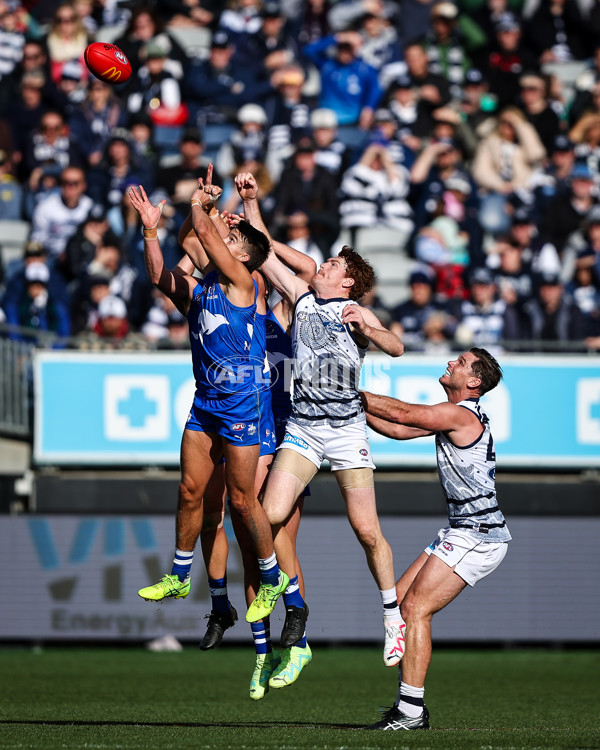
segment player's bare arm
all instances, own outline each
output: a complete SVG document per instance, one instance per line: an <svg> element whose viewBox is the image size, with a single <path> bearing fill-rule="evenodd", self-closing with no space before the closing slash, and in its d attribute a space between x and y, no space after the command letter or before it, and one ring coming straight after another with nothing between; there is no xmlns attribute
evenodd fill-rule
<svg viewBox="0 0 600 750"><path fill-rule="evenodd" d="M314 260L305 254L279 241L273 240L272 247L278 259L281 261L301 279L309 283L317 271L317 265Z"/></svg>
<svg viewBox="0 0 600 750"><path fill-rule="evenodd" d="M404 352L404 347L398 336L383 326L372 311L357 305L347 305L342 312L342 322L351 326L353 332L357 337L362 339L363 346L370 342L385 353L394 357L401 356Z"/></svg>
<svg viewBox="0 0 600 750"><path fill-rule="evenodd" d="M300 296L308 291L309 287L308 283L298 276L291 275L289 270L278 258L273 250L261 267L274 287L291 302L295 303ZM258 201L258 187L254 176L250 173L239 173L234 180L239 194L243 202L245 218L250 224L261 231L268 237L273 248L273 241L262 219Z"/></svg>
<svg viewBox="0 0 600 750"><path fill-rule="evenodd" d="M468 445L477 439L482 431L482 425L473 413L453 403L448 402L432 405L410 404L391 397L383 396L366 392L361 392L361 398L366 412L373 416L408 427L418 428L428 434L443 432L447 434L451 441L457 445Z"/></svg>
<svg viewBox="0 0 600 750"><path fill-rule="evenodd" d="M397 440L406 440L421 437L425 437L434 434L417 428L409 427L374 416L366 412L366 420L369 427L379 434Z"/></svg>
<svg viewBox="0 0 600 750"><path fill-rule="evenodd" d="M191 272L193 269L189 266L180 267L178 271L174 272L166 268L156 230L165 201L161 201L157 206L152 206L142 185L137 188L131 187L127 193L131 204L137 211L144 227L144 251L146 270L151 283L157 287L161 292L171 299L179 311L186 315L188 310L193 290L197 283L184 269L189 267Z"/></svg>
<svg viewBox="0 0 600 750"><path fill-rule="evenodd" d="M231 253L226 243L234 244L239 242L240 237L238 228L230 228L228 237L223 239L208 214L221 193L221 188L211 185L204 185L203 180L199 178L199 187L193 194L191 200L193 229L199 241L207 255L221 274L222 281L226 288L225 293L232 303L241 306L248 306L254 302L254 285L250 274L242 262L244 258L243 254L238 258Z"/></svg>

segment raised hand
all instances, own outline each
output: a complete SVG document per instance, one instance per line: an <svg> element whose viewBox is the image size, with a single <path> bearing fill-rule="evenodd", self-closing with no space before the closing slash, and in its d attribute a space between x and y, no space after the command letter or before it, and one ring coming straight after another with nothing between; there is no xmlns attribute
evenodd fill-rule
<svg viewBox="0 0 600 750"><path fill-rule="evenodd" d="M360 309L357 305L348 305L343 308L341 319L344 324L350 324L353 329L363 333L367 331L369 327L364 319Z"/></svg>
<svg viewBox="0 0 600 750"><path fill-rule="evenodd" d="M193 194L191 198L192 201L198 201L205 211L210 206L217 202L223 191L223 189L219 186L212 184L213 174L213 164L211 163L207 167L206 179L198 178L198 189Z"/></svg>
<svg viewBox="0 0 600 750"><path fill-rule="evenodd" d="M245 173L238 173L234 179L238 192L242 200L252 200L257 198L258 194L258 186L254 177L251 173L247 172Z"/></svg>
<svg viewBox="0 0 600 750"><path fill-rule="evenodd" d="M128 191L129 201L138 213L145 229L150 229L154 228L158 225L166 200L161 200L157 206L152 205L142 185L137 188L131 186Z"/></svg>

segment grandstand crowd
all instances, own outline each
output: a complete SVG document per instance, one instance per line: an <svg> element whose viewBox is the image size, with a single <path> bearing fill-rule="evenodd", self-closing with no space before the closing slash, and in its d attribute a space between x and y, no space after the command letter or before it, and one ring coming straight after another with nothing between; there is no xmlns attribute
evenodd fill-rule
<svg viewBox="0 0 600 750"><path fill-rule="evenodd" d="M187 320L149 284L145 271L141 225L126 196L130 185L144 185L153 202L167 200L158 231L166 264L173 267L182 256L177 234L189 210L189 198L210 161L215 165L215 182L225 187L220 208L237 214L241 207L232 179L238 171L253 172L260 186L261 208L273 236L309 254L317 263L349 244L361 253L361 238L380 233L379 258L387 259L406 258L407 277L384 300L375 289L363 302L400 335L408 350L434 352L474 345L494 350L595 352L600 346L600 0L337 0L232 0L226 4L215 0L73 0L69 2L0 0L0 249L4 219L28 224L22 254L2 257L0 322L12 338L52 332L59 347L182 348L188 346ZM91 41L106 41L109 36L131 60L134 73L126 84L111 86L90 75L82 56Z"/></svg>

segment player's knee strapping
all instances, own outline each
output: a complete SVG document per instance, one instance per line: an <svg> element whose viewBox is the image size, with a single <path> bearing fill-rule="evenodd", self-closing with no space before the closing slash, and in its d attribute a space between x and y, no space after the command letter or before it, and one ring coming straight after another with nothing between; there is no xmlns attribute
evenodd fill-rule
<svg viewBox="0 0 600 750"><path fill-rule="evenodd" d="M291 449L282 448L278 452L271 470L281 470L296 476L305 486L309 484L317 472L317 468L310 460Z"/></svg>
<svg viewBox="0 0 600 750"><path fill-rule="evenodd" d="M341 490L361 488L374 488L374 483L373 472L372 468L360 468L341 469L335 472L336 479Z"/></svg>

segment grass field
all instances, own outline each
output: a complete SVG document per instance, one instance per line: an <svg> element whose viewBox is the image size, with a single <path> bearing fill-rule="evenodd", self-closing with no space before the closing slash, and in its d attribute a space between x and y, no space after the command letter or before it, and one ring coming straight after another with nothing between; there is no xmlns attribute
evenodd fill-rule
<svg viewBox="0 0 600 750"><path fill-rule="evenodd" d="M312 662L295 684L282 690L271 690L260 703L249 700L247 689L254 658L251 649L232 647L204 653L189 645L180 653L154 653L139 649L78 648L0 649L0 748L118 748L270 750L357 748L476 748L480 750L527 748L600 748L600 651L516 650L436 650L426 689L426 701L431 712L432 732L365 732L360 727L379 719L378 707L392 705L396 695L397 670L384 668L378 648L332 648L316 645Z"/></svg>

